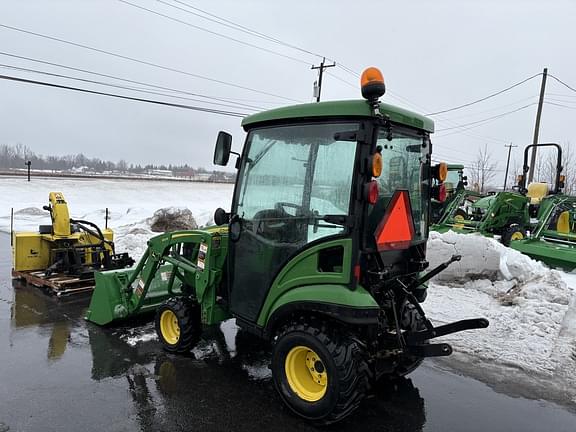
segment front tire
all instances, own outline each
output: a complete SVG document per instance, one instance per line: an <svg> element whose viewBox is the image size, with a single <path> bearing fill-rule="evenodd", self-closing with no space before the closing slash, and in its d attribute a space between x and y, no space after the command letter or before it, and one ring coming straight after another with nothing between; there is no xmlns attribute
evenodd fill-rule
<svg viewBox="0 0 576 432"><path fill-rule="evenodd" d="M174 353L182 353L190 351L199 341L202 331L200 312L200 306L195 302L185 297L172 297L156 310L155 326L157 334L165 350Z"/></svg>
<svg viewBox="0 0 576 432"><path fill-rule="evenodd" d="M300 416L321 424L330 424L341 420L354 411L360 404L369 389L371 374L366 358L365 349L362 344L346 332L340 332L335 328L330 328L330 324L315 326L308 323L290 323L281 329L276 338L272 354L272 373L275 386L281 397L290 409Z"/></svg>
<svg viewBox="0 0 576 432"><path fill-rule="evenodd" d="M519 225L515 224L516 225L512 225L505 229L501 236L501 243L506 246L510 246L511 241L525 239L527 234L526 230Z"/></svg>

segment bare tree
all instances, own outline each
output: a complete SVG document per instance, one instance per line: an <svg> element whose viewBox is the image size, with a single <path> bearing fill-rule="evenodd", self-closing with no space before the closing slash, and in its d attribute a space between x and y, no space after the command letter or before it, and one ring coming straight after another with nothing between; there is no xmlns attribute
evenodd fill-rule
<svg viewBox="0 0 576 432"><path fill-rule="evenodd" d="M488 185L494 178L496 174L497 163L493 162L490 154L487 148L487 144L485 144L484 148L479 148L475 161L471 165L472 188L482 193Z"/></svg>

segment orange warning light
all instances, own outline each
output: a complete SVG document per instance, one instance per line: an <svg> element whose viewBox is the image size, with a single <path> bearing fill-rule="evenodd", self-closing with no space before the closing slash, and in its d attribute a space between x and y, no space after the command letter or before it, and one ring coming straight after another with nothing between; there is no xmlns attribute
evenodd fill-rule
<svg viewBox="0 0 576 432"><path fill-rule="evenodd" d="M397 190L394 194L387 208L382 220L376 230L375 234L378 250L405 249L409 246L414 237L414 228L410 202L408 190Z"/></svg>

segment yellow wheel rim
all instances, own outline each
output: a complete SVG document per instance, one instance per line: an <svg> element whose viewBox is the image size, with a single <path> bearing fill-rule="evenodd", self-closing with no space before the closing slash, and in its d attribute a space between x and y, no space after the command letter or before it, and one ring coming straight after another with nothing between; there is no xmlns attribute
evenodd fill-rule
<svg viewBox="0 0 576 432"><path fill-rule="evenodd" d="M460 214L454 216L454 220L457 222L463 222L465 220L464 216L463 216Z"/></svg>
<svg viewBox="0 0 576 432"><path fill-rule="evenodd" d="M160 318L160 325L161 335L166 342L171 345L174 345L178 342L180 334L180 330L177 317L172 310L166 309L168 310L163 311Z"/></svg>
<svg viewBox="0 0 576 432"><path fill-rule="evenodd" d="M522 232L516 232L512 234L511 239L512 240L520 240L524 238L524 236Z"/></svg>
<svg viewBox="0 0 576 432"><path fill-rule="evenodd" d="M285 371L288 383L292 391L302 399L309 402L315 402L323 398L327 390L328 378L325 366L321 359L314 351L307 347L303 346L296 346L290 350L285 360Z"/></svg>

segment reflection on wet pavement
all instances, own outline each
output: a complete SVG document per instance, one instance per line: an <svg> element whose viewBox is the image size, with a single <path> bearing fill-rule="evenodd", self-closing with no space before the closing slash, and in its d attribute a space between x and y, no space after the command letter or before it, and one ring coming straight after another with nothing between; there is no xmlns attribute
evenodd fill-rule
<svg viewBox="0 0 576 432"><path fill-rule="evenodd" d="M89 297L59 300L45 295L35 288L12 283L9 276L9 254L1 254L0 262L0 432L65 430L100 431L251 431L310 431L318 429L292 415L277 396L270 378L268 347L250 335L238 331L233 321L208 329L199 345L187 356L175 356L164 353L156 339L153 324L146 320L112 328L101 328L83 320ZM479 382L425 364L411 378L382 383L354 415L328 430L349 431L414 431L539 430L572 431L576 416L552 404L509 397L495 392Z"/></svg>

